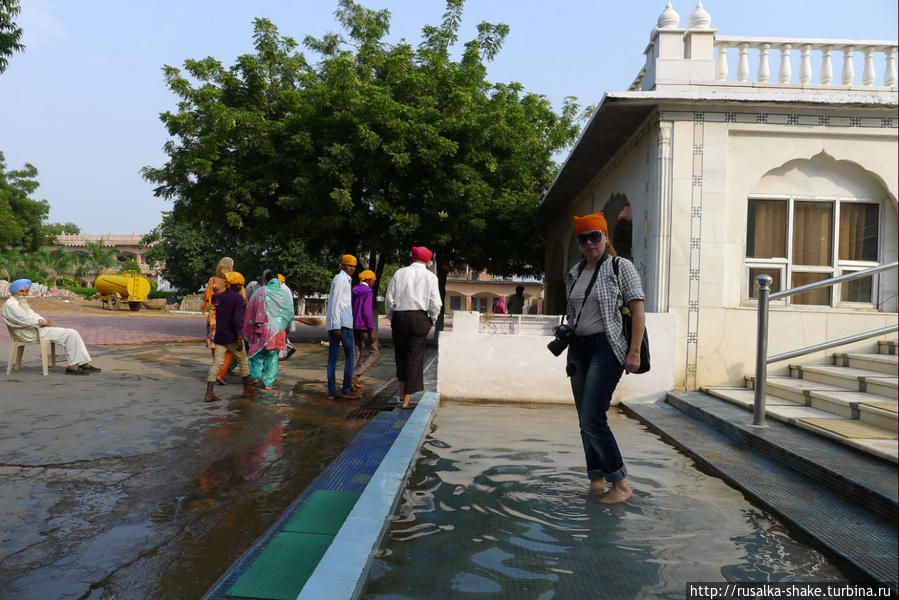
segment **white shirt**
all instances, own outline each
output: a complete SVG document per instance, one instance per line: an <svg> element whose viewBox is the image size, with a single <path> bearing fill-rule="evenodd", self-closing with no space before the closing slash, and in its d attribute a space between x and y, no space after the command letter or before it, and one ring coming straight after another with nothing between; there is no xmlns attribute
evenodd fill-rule
<svg viewBox="0 0 899 600"><path fill-rule="evenodd" d="M330 331L343 328L353 329L352 297L351 290L352 279L342 268L335 276L332 282L329 293L329 302L326 320L326 330Z"/></svg>
<svg viewBox="0 0 899 600"><path fill-rule="evenodd" d="M15 296L10 296L0 310L0 314L5 322L14 329L27 327L38 326L44 319L29 306L26 301L21 301ZM16 336L20 341L29 342L37 341L37 337L34 329L22 329L16 332Z"/></svg>
<svg viewBox="0 0 899 600"><path fill-rule="evenodd" d="M575 332L577 336L587 336L605 331L599 301L597 294L592 294L584 301L586 289L594 273L594 269L585 268L576 282L568 300L574 305L576 312L580 311Z"/></svg>
<svg viewBox="0 0 899 600"><path fill-rule="evenodd" d="M385 299L386 316L390 320L394 312L399 311L422 310L426 311L432 323L436 321L442 305L437 276L427 269L425 265L419 262L414 262L410 265L402 268L395 273L388 286Z"/></svg>

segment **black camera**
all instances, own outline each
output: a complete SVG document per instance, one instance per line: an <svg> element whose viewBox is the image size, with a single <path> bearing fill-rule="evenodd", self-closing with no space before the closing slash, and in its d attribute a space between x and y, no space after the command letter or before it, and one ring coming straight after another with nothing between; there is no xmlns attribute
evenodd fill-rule
<svg viewBox="0 0 899 600"><path fill-rule="evenodd" d="M574 337L574 329L568 325L562 324L556 328L554 334L555 338L547 344L547 348L551 351L553 355L558 356L566 349Z"/></svg>

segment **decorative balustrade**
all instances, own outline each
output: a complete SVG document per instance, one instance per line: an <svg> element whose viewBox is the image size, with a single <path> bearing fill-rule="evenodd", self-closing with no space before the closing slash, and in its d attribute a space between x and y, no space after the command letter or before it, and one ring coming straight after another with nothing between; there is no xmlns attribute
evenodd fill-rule
<svg viewBox="0 0 899 600"><path fill-rule="evenodd" d="M716 81L729 81L728 49L737 49L736 82L750 82L751 73L750 60L750 49L757 50L757 75L754 83L773 83L788 84L793 83L793 54L798 51L799 57L798 83L803 86L812 84L856 86L855 54L860 52L863 57L861 84L866 87L874 87L878 81L876 66L878 62L883 66L881 85L887 88L895 88L897 84L897 69L896 64L897 46L896 42L852 40L799 39L728 36L717 36L714 41L718 51L715 72ZM770 56L773 49L779 53L779 65L776 82L771 82ZM839 82L834 83L833 56L843 54ZM820 54L820 62L815 83L812 56L813 51Z"/></svg>

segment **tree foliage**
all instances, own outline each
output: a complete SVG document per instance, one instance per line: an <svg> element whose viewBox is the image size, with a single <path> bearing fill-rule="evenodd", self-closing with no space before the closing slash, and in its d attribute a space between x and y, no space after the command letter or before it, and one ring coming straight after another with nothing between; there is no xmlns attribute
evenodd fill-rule
<svg viewBox="0 0 899 600"><path fill-rule="evenodd" d="M27 250L34 251L41 247L46 238L44 222L49 212L49 204L44 200L35 200L30 197L39 185L36 179L38 172L34 166L27 162L21 170L7 170L4 155L0 151L0 247L20 246Z"/></svg>
<svg viewBox="0 0 899 600"><path fill-rule="evenodd" d="M353 252L380 277L387 264L408 261L408 247L420 243L436 250L441 283L450 269L465 264L497 274L539 272L542 252L535 208L557 169L552 154L575 140L578 106L568 98L559 116L545 97L525 92L519 83L495 84L486 81L486 64L497 55L509 30L505 24L480 23L477 37L465 43L460 59L453 58L462 20L463 0L449 0L441 24L425 27L421 44L388 43L390 12L369 10L349 0L339 0L336 16L343 32L303 40L315 60L307 60L294 39L280 34L274 24L262 18L254 21L255 53L240 56L230 68L212 58L185 61L183 70L165 66L166 85L179 97L178 111L160 115L171 137L165 148L170 159L161 168L145 167L143 176L157 184L155 194L173 200L174 209L159 231L167 267L183 243L192 249L206 276L226 249L238 261L239 248L251 248L255 257L274 263L294 257L294 280L303 291L323 291L341 253Z"/></svg>
<svg viewBox="0 0 899 600"><path fill-rule="evenodd" d="M20 14L21 9L19 0L0 0L0 74L6 71L8 64L8 60L14 52L20 52L24 51L25 47L20 41L22 36L23 30L17 26L13 19Z"/></svg>

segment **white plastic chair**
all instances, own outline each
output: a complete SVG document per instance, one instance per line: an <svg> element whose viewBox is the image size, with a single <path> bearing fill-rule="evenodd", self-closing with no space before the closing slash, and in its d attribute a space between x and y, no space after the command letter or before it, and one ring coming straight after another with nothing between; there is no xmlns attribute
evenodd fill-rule
<svg viewBox="0 0 899 600"><path fill-rule="evenodd" d="M40 347L43 375L48 376L48 350L49 348L53 369L56 370L56 353L55 342L45 339L40 338L40 328L36 326L23 328L13 328L7 324L10 340L10 352L6 371L6 375L10 374L13 368L13 362L15 359L15 370L19 372L26 345L32 345L39 344ZM38 340L29 342L21 341L16 334L17 330L33 328L36 332Z"/></svg>

